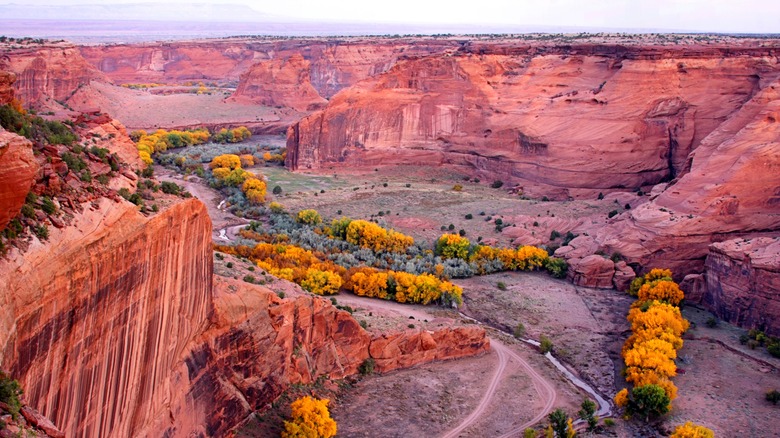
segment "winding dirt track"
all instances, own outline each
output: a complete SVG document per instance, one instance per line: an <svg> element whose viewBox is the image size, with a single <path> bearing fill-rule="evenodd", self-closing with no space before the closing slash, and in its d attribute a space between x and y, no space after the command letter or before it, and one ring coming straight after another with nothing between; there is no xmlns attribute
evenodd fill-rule
<svg viewBox="0 0 780 438"><path fill-rule="evenodd" d="M526 372L532 380L534 388L541 399L545 401L544 408L535 416L525 423L516 427L502 435L501 438L507 438L516 436L527 428L533 426L546 417L553 407L557 398L557 393L553 386L538 373L520 356L494 338L491 338L491 345L498 354L499 362L490 384L480 403L470 415L465 418L459 425L442 435L442 438L457 438L461 432L476 422L491 402L502 378L505 367L510 359L516 361Z"/></svg>
<svg viewBox="0 0 780 438"><path fill-rule="evenodd" d="M544 407L533 418L505 433L502 437L511 437L516 436L526 428L533 426L545 418L552 409L557 399L557 393L553 386L543 377L524 359L505 345L494 338L490 338L491 345L498 357L498 363L494 371L487 389L479 403L472 412L461 421L457 426L443 434L441 438L458 438L463 431L477 422L482 416L492 401L503 379L507 365L511 361L517 362L531 379L535 390L540 399L544 401ZM407 317L412 316L417 319L436 318L417 306L403 305L388 301L379 300L343 294L338 297L339 302L354 306L356 305L367 308L389 310Z"/></svg>

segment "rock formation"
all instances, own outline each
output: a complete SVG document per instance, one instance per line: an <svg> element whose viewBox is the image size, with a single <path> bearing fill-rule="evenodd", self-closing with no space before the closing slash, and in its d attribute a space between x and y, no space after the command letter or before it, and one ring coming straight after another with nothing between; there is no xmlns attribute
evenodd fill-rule
<svg viewBox="0 0 780 438"><path fill-rule="evenodd" d="M106 46L85 46L80 48L81 53L90 63L116 83L162 83L171 84L189 81L211 81L223 83L234 83L256 63L271 60L283 60L298 54L311 63L310 72L311 83L321 97L329 98L340 90L370 76L386 71L401 58L426 55L460 47L456 40L424 38L372 39L353 38L349 39L271 40L235 38L231 39L190 42L152 43L138 44L118 44Z"/></svg>
<svg viewBox="0 0 780 438"><path fill-rule="evenodd" d="M7 69L16 74L17 79L14 85L17 97L27 106L31 105L38 108L55 106L56 101L63 102L80 87L87 84L92 80L110 81L105 76L86 61L80 54L79 49L74 46L58 46L54 47L44 46L42 48L15 49L9 57Z"/></svg>
<svg viewBox="0 0 780 438"><path fill-rule="evenodd" d="M69 436L132 436L163 413L161 407L170 401L172 371L191 340L205 328L212 310L210 221L203 205L195 200L183 202L146 221L129 202L102 199L97 208L88 210L69 227L51 232L51 245L35 244L24 254L12 253L10 260L0 261L0 270L7 281L0 318L1 362L22 385L29 403L50 419Z"/></svg>
<svg viewBox="0 0 780 438"><path fill-rule="evenodd" d="M744 57L729 57L718 51L691 55L679 53L660 54L638 47L617 53L614 47L558 48L549 52L509 52L490 46L476 53L468 49L457 56L438 55L400 62L387 72L361 82L335 95L325 109L304 119L290 129L288 140L288 166L292 169L318 169L336 165L373 166L380 164L410 164L422 162L459 167L466 171L501 178L522 185L526 193L561 198L588 191L649 186L676 177L687 170L687 156L712 131L764 85L777 70L763 58L763 52Z"/></svg>
<svg viewBox="0 0 780 438"><path fill-rule="evenodd" d="M736 239L713 244L706 259L706 291L701 301L703 305L710 309L721 319L744 327L761 329L773 336L780 336L780 322L777 317L780 313L780 238Z"/></svg>
<svg viewBox="0 0 780 438"><path fill-rule="evenodd" d="M35 181L39 166L33 155L32 144L26 139L15 134L0 129L0 230L4 229L11 219L18 215L25 201L27 194Z"/></svg>
<svg viewBox="0 0 780 438"><path fill-rule="evenodd" d="M596 246L608 254L619 252L631 262L647 268L661 266L671 268L681 279L684 274L703 271L705 258L712 242L748 235L760 235L780 232L780 156L776 153L780 145L780 80L776 79L761 82L762 88L751 99L703 140L690 157L690 171L683 175L646 203L625 212L613 219L611 224L592 233Z"/></svg>
<svg viewBox="0 0 780 438"><path fill-rule="evenodd" d="M278 106L289 107L302 112L320 109L327 101L319 95L310 83L310 62L304 60L300 53L283 60L278 59L257 63L245 73L241 75L238 87L233 95L234 100L247 100L265 106Z"/></svg>
<svg viewBox="0 0 780 438"><path fill-rule="evenodd" d="M11 219L18 215L28 193L34 182L39 166L34 157L31 143L23 137L6 131L0 126L0 230L4 229ZM15 75L10 72L0 71L0 105L8 104L16 97L12 86L15 80Z"/></svg>

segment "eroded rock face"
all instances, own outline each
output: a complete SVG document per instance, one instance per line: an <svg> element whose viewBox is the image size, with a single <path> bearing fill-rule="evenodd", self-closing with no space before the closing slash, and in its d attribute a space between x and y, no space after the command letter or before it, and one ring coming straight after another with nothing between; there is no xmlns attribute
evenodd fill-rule
<svg viewBox="0 0 780 438"><path fill-rule="evenodd" d="M776 79L767 82L756 95L702 141L700 146L690 155L691 170L647 202L622 214L608 225L591 233L598 247L608 254L619 252L631 263L636 263L648 269L655 267L671 268L680 281L686 274L703 272L705 259L713 242L751 235L760 236L780 229L780 143L780 81Z"/></svg>
<svg viewBox="0 0 780 438"><path fill-rule="evenodd" d="M359 366L370 357L375 358L377 371L383 372L429 362L481 354L490 348L483 329L476 327L443 329L430 333L426 331L409 331L385 334L373 338L346 312L337 309L324 299L307 296L282 300L267 288L215 277L215 308L214 325L203 337L206 341L194 346L178 369L175 380L180 383L171 411L172 421L154 426L156 431L182 436L200 432L210 436L223 436L240 420L256 410L262 409L292 383L311 383L321 376L340 378L357 373Z"/></svg>
<svg viewBox="0 0 780 438"><path fill-rule="evenodd" d="M310 79L311 62L307 61L299 54L295 54L286 59L261 62L256 64L245 73L241 75L238 87L232 97L238 100L247 100L265 106L280 106L293 108L297 111L313 111L321 108L327 101L319 95L312 85Z"/></svg>
<svg viewBox="0 0 780 438"><path fill-rule="evenodd" d="M40 107L46 105L48 100L52 99L56 101L64 102L69 97L80 87L87 84L92 80L110 81L105 76L86 61L80 54L79 49L74 46L66 47L45 47L38 49L25 49L16 50L8 56L8 69L16 74L17 79L14 85L17 97L27 106Z"/></svg>
<svg viewBox="0 0 780 438"><path fill-rule="evenodd" d="M196 200L183 201L147 220L128 202L104 199L98 201L99 210L90 209L76 219L71 227L51 230L50 245L34 242L24 255L14 252L0 262L0 275L6 282L0 297L0 344L2 351L0 362L21 384L30 405L52 420L67 436L133 436L164 412L163 406L170 403L173 371L189 344L205 327L213 305L211 295L211 223L203 204Z"/></svg>
<svg viewBox="0 0 780 438"><path fill-rule="evenodd" d="M154 43L101 46L85 46L80 48L81 54L96 68L117 83L180 83L186 81L225 81L234 83L256 63L272 60L276 62L295 56L301 56L311 63L310 72L311 84L320 96L329 98L342 89L370 76L386 71L401 58L419 56L442 52L459 46L458 41L443 39L400 39L362 40L358 39L266 40L251 40L232 39L223 41Z"/></svg>
<svg viewBox="0 0 780 438"><path fill-rule="evenodd" d="M10 102L14 97L14 91L12 86L16 79L16 75L9 71L4 71L0 70L0 105L6 104Z"/></svg>
<svg viewBox="0 0 780 438"><path fill-rule="evenodd" d="M4 229L11 219L18 215L29 191L35 181L39 166L34 157L30 141L18 135L0 129L0 230Z"/></svg>
<svg viewBox="0 0 780 438"><path fill-rule="evenodd" d="M488 46L484 52L464 51L458 56L434 56L400 62L387 72L361 82L335 95L324 110L307 117L289 129L287 166L292 169L316 169L339 165L372 166L383 164L428 164L461 167L466 171L521 184L526 193L560 198L577 194L579 189L635 188L652 185L682 174L687 168L687 155L764 84L759 84L766 69L774 70L762 57L726 57L719 52L684 55L680 53L644 55L644 48L625 49L626 53L616 54L610 47L562 50L509 53Z"/></svg>
<svg viewBox="0 0 780 438"><path fill-rule="evenodd" d="M736 239L712 244L706 260L706 291L701 302L715 313L719 318L744 327L761 329L772 335L780 335L780 274L780 238L763 237L751 239Z"/></svg>

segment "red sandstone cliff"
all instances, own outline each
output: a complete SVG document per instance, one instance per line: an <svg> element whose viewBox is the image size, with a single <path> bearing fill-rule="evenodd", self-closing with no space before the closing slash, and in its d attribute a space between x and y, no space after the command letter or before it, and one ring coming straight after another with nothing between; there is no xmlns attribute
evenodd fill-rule
<svg viewBox="0 0 780 438"><path fill-rule="evenodd" d="M8 62L6 68L16 74L17 79L14 85L16 91L16 95L26 106L31 105L35 107L52 106L57 103L52 101L64 102L69 97L80 87L87 84L92 80L110 81L105 76L86 61L81 55L78 48L74 46L44 46L39 48L16 49L8 54Z"/></svg>
<svg viewBox="0 0 780 438"><path fill-rule="evenodd" d="M305 118L291 128L288 137L288 167L318 169L342 163L355 166L423 162L460 167L466 170L522 184L527 193L563 197L579 193L578 189L639 188L672 178L687 170L687 156L712 131L764 85L761 81L776 74L776 67L760 56L730 57L716 51L693 56L678 53L644 54L642 48L627 49L618 54L608 48L593 48L578 55L576 49L510 53L497 49L481 55L470 52L455 56L435 56L401 62L384 74L363 81L335 95L325 110Z"/></svg>
<svg viewBox="0 0 780 438"><path fill-rule="evenodd" d="M35 177L39 167L33 154L32 145L28 140L15 134L0 129L0 230L4 229L11 219L18 215L25 201L26 196L35 181Z"/></svg>
<svg viewBox="0 0 780 438"><path fill-rule="evenodd" d="M709 308L720 318L743 327L756 328L763 330L772 335L780 335L780 321L777 317L780 313L780 238L757 238L753 239L737 239L713 244L706 259L706 291L701 299L702 304Z"/></svg>
<svg viewBox="0 0 780 438"><path fill-rule="evenodd" d="M606 253L619 252L631 261L646 267L663 266L671 268L680 275L691 272L701 272L704 267L704 259L712 242L751 234L758 235L780 231L780 156L777 152L780 147L780 79L766 80L761 83L762 88L750 100L702 141L700 145L690 156L690 170L648 202L617 217L605 228L593 231L593 240Z"/></svg>
<svg viewBox="0 0 780 438"><path fill-rule="evenodd" d="M4 229L11 219L18 215L27 195L35 180L39 167L33 154L32 145L27 139L4 130L0 126L0 230ZM9 104L15 96L12 86L15 80L15 76L12 72L0 71L0 105Z"/></svg>
<svg viewBox="0 0 780 438"><path fill-rule="evenodd" d="M190 42L127 44L100 46L85 46L80 48L81 53L87 61L117 83L181 83L186 81L199 80L234 83L255 64L262 61L287 59L294 55L300 55L311 63L310 72L311 83L321 97L328 98L343 88L367 77L386 71L402 57L428 55L460 47L456 40L423 38L411 39L330 39L324 38L295 40L233 39Z"/></svg>
<svg viewBox="0 0 780 438"><path fill-rule="evenodd" d="M238 87L232 97L238 100L245 100L266 106L276 106L289 107L302 112L320 109L327 101L319 95L312 85L310 79L310 62L306 61L301 55L296 54L286 59L261 62L253 66L245 73L241 75Z"/></svg>

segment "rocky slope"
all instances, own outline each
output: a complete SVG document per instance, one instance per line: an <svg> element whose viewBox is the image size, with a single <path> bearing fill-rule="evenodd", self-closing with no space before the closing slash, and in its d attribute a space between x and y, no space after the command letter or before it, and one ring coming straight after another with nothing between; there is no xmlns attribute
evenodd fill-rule
<svg viewBox="0 0 780 438"><path fill-rule="evenodd" d="M687 156L711 132L778 73L775 65L764 58L762 50L745 56L726 56L718 51L695 53L656 52L646 48L572 47L534 51L489 46L462 50L458 56L434 56L401 62L386 73L364 81L334 96L325 110L310 116L291 128L288 138L288 165L291 169L322 168L342 163L359 166L422 162L459 167L469 172L519 183L527 193L563 198L584 192L580 189L599 190L649 186L675 177L687 170Z"/></svg>

